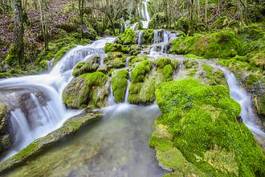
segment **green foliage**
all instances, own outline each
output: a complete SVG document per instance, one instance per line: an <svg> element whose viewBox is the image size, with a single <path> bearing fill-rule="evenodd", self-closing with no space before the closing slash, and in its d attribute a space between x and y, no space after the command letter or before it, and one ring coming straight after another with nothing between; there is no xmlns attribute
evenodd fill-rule
<svg viewBox="0 0 265 177"><path fill-rule="evenodd" d="M137 83L135 82L140 82L144 81L145 77L151 70L151 62L147 60L145 60L141 62L136 64L136 65L133 69L131 74L131 78L132 82Z"/></svg>
<svg viewBox="0 0 265 177"><path fill-rule="evenodd" d="M166 28L167 26L168 21L167 20L165 13L161 12L160 12L158 13L157 13L153 15L149 24L149 27L153 29L159 29Z"/></svg>
<svg viewBox="0 0 265 177"><path fill-rule="evenodd" d="M120 35L118 39L118 43L125 45L135 44L136 38L136 36L135 31L129 28L125 30L125 32Z"/></svg>
<svg viewBox="0 0 265 177"><path fill-rule="evenodd" d="M240 39L236 36L235 32L234 32L230 30L223 30L221 31L208 34L196 34L193 36L182 37L177 39L173 41L171 50L170 51L171 53L182 54L186 54L191 53L195 55L202 56L206 58L226 58L233 57L239 54L239 55L243 53L242 49L243 49L242 43Z"/></svg>
<svg viewBox="0 0 265 177"><path fill-rule="evenodd" d="M264 166L265 162L265 155L261 148L257 145L253 136L246 126L240 123L236 119L240 112L240 108L238 104L230 98L228 89L223 86L209 86L201 84L199 81L192 79L185 79L187 80L174 81L161 84L156 91L157 102L163 115L157 121L156 127L161 124L167 130L161 131L168 136L159 136L154 133L150 143L159 152L168 154L160 157L160 162L176 171L186 175L191 172L197 176L257 176L265 176ZM172 153L172 157L180 158L188 161L190 168L185 169L179 167L178 161L172 162L168 166L167 159L170 158ZM167 143L167 151L163 150L165 142Z"/></svg>
<svg viewBox="0 0 265 177"><path fill-rule="evenodd" d="M128 71L126 70L119 70L114 72L113 71L112 82L111 80L112 86L113 94L116 102L120 102L124 101L126 90L127 89Z"/></svg>

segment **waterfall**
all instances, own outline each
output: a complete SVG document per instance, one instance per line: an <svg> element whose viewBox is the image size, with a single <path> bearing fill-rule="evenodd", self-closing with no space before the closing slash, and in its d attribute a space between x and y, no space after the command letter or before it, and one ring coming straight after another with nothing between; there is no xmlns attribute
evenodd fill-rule
<svg viewBox="0 0 265 177"><path fill-rule="evenodd" d="M145 29L147 29L149 25L150 21L151 20L150 15L148 11L148 1L150 0L144 0L143 3L142 13L142 17L144 20L142 22L144 30Z"/></svg>
<svg viewBox="0 0 265 177"><path fill-rule="evenodd" d="M128 75L127 86L125 94L125 103L128 103L129 92L131 81L130 80L131 76L131 72L129 66L129 59L131 58L126 58L126 67L128 70Z"/></svg>
<svg viewBox="0 0 265 177"><path fill-rule="evenodd" d="M166 54L170 41L171 41L177 37L177 35L178 34L174 33L164 30L154 30L154 41L151 47L150 54L150 56L154 56L152 57L158 56L162 54Z"/></svg>
<svg viewBox="0 0 265 177"><path fill-rule="evenodd" d="M243 121L246 125L256 136L256 137L262 141L263 145L265 145L265 132L261 125L260 124L259 120L253 109L252 104L251 98L250 96L244 88L240 87L240 85L233 73L226 69L227 68L219 67L224 73L227 83L229 87L231 97L237 102L240 104L241 109L241 113L240 115Z"/></svg>
<svg viewBox="0 0 265 177"><path fill-rule="evenodd" d="M72 74L72 70L77 63L88 58L88 56L95 55L99 56L101 60L100 64L104 64L104 47L107 42L112 42L116 39L109 37L96 41L88 46L78 46L68 52L64 56L54 67L48 74L36 75L0 80L0 100L6 103L11 109L11 127L13 131L13 147L8 157L14 154L22 149L38 138L45 136L60 127L68 119L82 112L78 110L70 110L65 107L62 100L62 94L64 89L73 77ZM33 93L32 89L36 90ZM23 90L19 92L18 90Z"/></svg>
<svg viewBox="0 0 265 177"><path fill-rule="evenodd" d="M138 33L137 44L140 46L142 43L143 31L139 31Z"/></svg>

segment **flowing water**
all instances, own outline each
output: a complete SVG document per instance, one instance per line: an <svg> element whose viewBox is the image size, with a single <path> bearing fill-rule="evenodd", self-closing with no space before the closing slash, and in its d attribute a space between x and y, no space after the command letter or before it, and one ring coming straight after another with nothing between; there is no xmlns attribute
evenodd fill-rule
<svg viewBox="0 0 265 177"><path fill-rule="evenodd" d="M73 138L69 139L61 144L51 149L41 156L36 157L35 161L30 161L26 165L11 172L9 175L13 177L24 175L25 176L46 174L44 176L66 176L77 177L81 176L92 177L162 177L164 172L158 165L158 163L155 158L153 150L149 148L148 142L152 129L153 120L161 114L158 107L154 105L145 107L126 104L116 104L103 110L104 114L104 118L100 121L87 128Z"/></svg>
<svg viewBox="0 0 265 177"><path fill-rule="evenodd" d="M103 65L104 52L103 48L107 42L113 42L115 38L105 38L86 46L78 46L67 53L53 68L48 74L37 75L14 78L6 79L0 81L0 100L8 104L11 109L11 117L10 119L13 136L13 147L7 158L19 151L38 138L44 136L58 128L68 119L80 113L80 111L66 109L62 100L62 93L64 88L72 80L72 68L79 62L91 58L91 55L97 55L101 58L101 62Z"/></svg>
<svg viewBox="0 0 265 177"><path fill-rule="evenodd" d="M146 30L149 26L150 21L151 19L150 15L148 11L148 1L150 0L144 0L143 3L142 13L142 17L144 20L142 22L144 30L145 28Z"/></svg>
<svg viewBox="0 0 265 177"><path fill-rule="evenodd" d="M241 87L234 74L225 68L219 66L219 68L223 71L227 81L228 87L229 85L230 94L233 99L240 104L241 109L241 113L240 115L243 121L246 125L252 132L264 147L265 147L265 132L261 125L261 124L258 118L253 109L252 101L250 96L245 89Z"/></svg>

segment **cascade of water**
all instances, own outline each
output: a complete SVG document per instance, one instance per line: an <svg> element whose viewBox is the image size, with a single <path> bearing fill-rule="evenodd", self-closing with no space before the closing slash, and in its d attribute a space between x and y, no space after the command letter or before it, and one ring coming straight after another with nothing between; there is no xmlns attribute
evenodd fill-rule
<svg viewBox="0 0 265 177"><path fill-rule="evenodd" d="M143 31L139 31L138 34L137 44L140 46L142 43Z"/></svg>
<svg viewBox="0 0 265 177"><path fill-rule="evenodd" d="M231 97L240 104L241 108L241 114L240 114L243 121L250 130L255 134L258 139L262 141L263 145L265 145L265 132L263 128L260 125L259 119L257 117L253 109L252 105L251 98L247 92L246 90L241 87L233 73L226 69L227 68L219 67L224 73L225 77L226 77L228 86L229 86Z"/></svg>
<svg viewBox="0 0 265 177"><path fill-rule="evenodd" d="M152 57L158 56L162 54L166 54L170 41L176 38L177 36L177 34L176 33L172 33L164 30L154 30L154 41L150 51L150 56L154 56Z"/></svg>
<svg viewBox="0 0 265 177"><path fill-rule="evenodd" d="M149 25L150 21L151 20L150 15L148 11L148 1L150 0L145 0L143 1L142 16L144 20L142 22L144 30L145 29L147 29Z"/></svg>
<svg viewBox="0 0 265 177"><path fill-rule="evenodd" d="M105 54L103 48L107 42L113 42L116 38L104 38L86 46L78 46L67 53L54 67L48 74L37 75L14 78L6 79L0 81L0 98L4 103L6 100L10 100L5 103L14 108L11 111L11 127L13 131L14 139L14 146L9 155L12 155L20 150L38 138L44 136L58 128L68 119L80 113L80 111L66 109L62 100L62 94L65 87L71 80L73 67L79 62L85 59L87 59L86 56L93 55L97 55L103 60ZM27 92L30 94L24 94L23 99L4 92L9 89L11 93L12 91L16 94L14 87L15 88L25 88L27 89L34 88L40 92L45 96L46 101L41 100L37 95L37 93ZM22 99L22 101L18 101L13 99ZM16 101L17 105L11 104Z"/></svg>
<svg viewBox="0 0 265 177"><path fill-rule="evenodd" d="M131 72L129 66L129 58L127 58L126 61L126 68L128 68L128 75L127 86L125 96L125 103L128 103L129 92L131 81L130 80L131 76Z"/></svg>

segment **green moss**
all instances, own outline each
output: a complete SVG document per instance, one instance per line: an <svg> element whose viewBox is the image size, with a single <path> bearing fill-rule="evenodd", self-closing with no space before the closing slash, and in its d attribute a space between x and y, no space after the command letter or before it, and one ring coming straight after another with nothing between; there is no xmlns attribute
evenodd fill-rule
<svg viewBox="0 0 265 177"><path fill-rule="evenodd" d="M107 43L104 48L104 49L106 53L111 52L121 52L122 50L122 45L117 43Z"/></svg>
<svg viewBox="0 0 265 177"><path fill-rule="evenodd" d="M164 68L166 65L170 64L171 66L171 59L167 58L159 58L156 60L155 61L156 66L160 69Z"/></svg>
<svg viewBox="0 0 265 177"><path fill-rule="evenodd" d="M99 65L98 63L99 58L97 57L93 58L92 58L87 61L81 62L78 63L75 67L73 71L73 76L77 77L78 76L82 75L82 74L94 72L98 69Z"/></svg>
<svg viewBox="0 0 265 177"><path fill-rule="evenodd" d="M86 105L90 105L94 107L100 107L105 105L105 102L108 95L108 88L106 88L106 83L108 79L106 75L101 72L96 72L92 73L84 74L72 80L65 89L63 93L63 100L66 105L71 108L82 108L88 106Z"/></svg>
<svg viewBox="0 0 265 177"><path fill-rule="evenodd" d="M112 53L108 53L107 57L104 59L104 63L106 64L108 68L120 68L125 67L126 63L126 57L123 53L119 52L110 52Z"/></svg>
<svg viewBox="0 0 265 177"><path fill-rule="evenodd" d="M139 55L141 56L134 56L130 59L129 63L130 61L130 65L135 64L135 63L143 61L148 59L148 57L144 55Z"/></svg>
<svg viewBox="0 0 265 177"><path fill-rule="evenodd" d="M265 50L260 52L259 52L255 54L254 55L254 56L249 59L251 63L258 67L259 67L265 70Z"/></svg>
<svg viewBox="0 0 265 177"><path fill-rule="evenodd" d="M118 43L126 45L135 44L136 38L136 36L135 31L129 28L125 30L125 32L120 35L118 39Z"/></svg>
<svg viewBox="0 0 265 177"><path fill-rule="evenodd" d="M151 70L151 62L147 60L145 60L141 62L136 64L136 65L133 69L131 74L131 78L132 82L140 82L144 81L145 77Z"/></svg>
<svg viewBox="0 0 265 177"><path fill-rule="evenodd" d="M165 78L166 81L168 81L172 80L173 71L173 67L169 64L167 65L163 68L163 74Z"/></svg>
<svg viewBox="0 0 265 177"><path fill-rule="evenodd" d="M240 112L240 108L238 104L230 98L228 89L224 86L208 86L203 84L196 80L190 79L162 83L156 91L157 102L163 115L157 121L157 125L161 124L166 127L167 131L170 136L164 137L153 134L151 141L151 145L161 151L161 146L167 142L166 144L172 144L166 152L169 154L160 156L163 162L167 162L167 158L169 158L171 153L174 158L177 148L181 153L177 155L179 159L182 154L191 166L198 170L192 172L197 176L257 176L255 175L264 176L265 172L264 168L265 160L265 156L263 151L257 144L252 134L244 124L238 122L236 118ZM170 163L164 163L177 172L179 171L177 161ZM206 175L201 175L201 172Z"/></svg>
<svg viewBox="0 0 265 177"><path fill-rule="evenodd" d="M232 30L223 30L221 31L208 34L195 34L194 36L190 36L178 38L177 39L173 41L171 50L169 50L173 53L182 54L187 54L189 53L207 58L227 58L235 56L238 54L242 54L243 53L242 49L243 49L242 43L241 41Z"/></svg>
<svg viewBox="0 0 265 177"><path fill-rule="evenodd" d="M206 82L210 85L226 85L226 80L224 76L224 73L221 71L217 69L213 68L213 67L206 64L204 64L203 63L202 68L204 72L203 76L199 76L201 77L205 80L206 79L207 81Z"/></svg>
<svg viewBox="0 0 265 177"><path fill-rule="evenodd" d="M152 29L147 29L143 31L143 43L146 44L152 44L152 43L154 36L154 30Z"/></svg>
<svg viewBox="0 0 265 177"><path fill-rule="evenodd" d="M118 70L113 73L111 84L112 82L112 88L114 97L116 102L120 102L124 101L125 97L126 90L127 88L128 72L127 70Z"/></svg>
<svg viewBox="0 0 265 177"><path fill-rule="evenodd" d="M258 114L264 117L265 117L265 94L262 95L257 97L256 100L256 105Z"/></svg>

